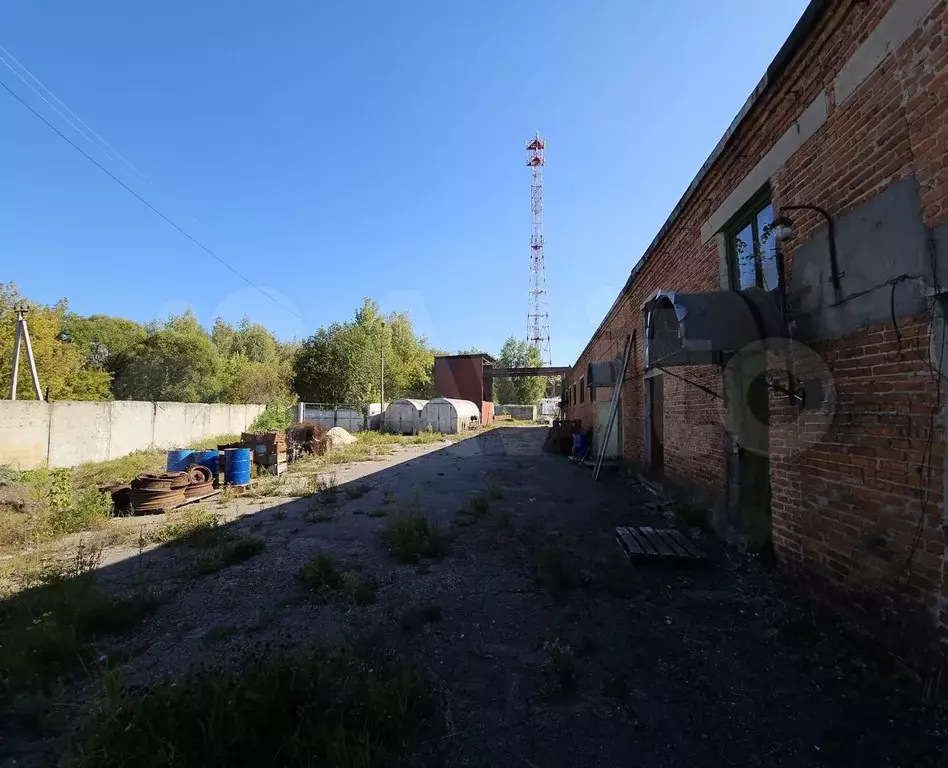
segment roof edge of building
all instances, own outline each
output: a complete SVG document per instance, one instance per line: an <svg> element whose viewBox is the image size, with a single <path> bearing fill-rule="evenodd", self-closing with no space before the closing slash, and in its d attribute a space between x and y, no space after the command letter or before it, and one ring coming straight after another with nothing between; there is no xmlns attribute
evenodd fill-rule
<svg viewBox="0 0 948 768"><path fill-rule="evenodd" d="M786 67L790 59L832 4L832 0L810 0L803 13L778 51L760 80L691 182L645 251L632 268L626 281L615 300L576 359L576 364L587 353L594 340L616 311L620 302L632 285L634 280L658 245L673 225L714 164L719 158L731 139L760 98L766 93Z"/></svg>

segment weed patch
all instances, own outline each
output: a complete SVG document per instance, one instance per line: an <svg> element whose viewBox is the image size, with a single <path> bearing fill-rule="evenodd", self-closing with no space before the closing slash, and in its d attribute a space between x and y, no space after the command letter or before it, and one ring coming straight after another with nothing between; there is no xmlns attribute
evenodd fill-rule
<svg viewBox="0 0 948 768"><path fill-rule="evenodd" d="M193 569L196 574L203 575L209 575L225 568L248 560L263 551L265 545L263 541L255 538L241 537L201 553L195 558Z"/></svg>
<svg viewBox="0 0 948 768"><path fill-rule="evenodd" d="M315 524L327 523L335 520L335 517L331 514L314 509L310 511L306 514L305 519L308 523Z"/></svg>
<svg viewBox="0 0 948 768"><path fill-rule="evenodd" d="M378 508L369 512L369 516L375 518L386 517L389 515L389 511L384 508Z"/></svg>
<svg viewBox="0 0 948 768"><path fill-rule="evenodd" d="M490 501L489 497L485 494L478 494L469 498L468 505L470 510L474 515L483 516L489 511Z"/></svg>
<svg viewBox="0 0 948 768"><path fill-rule="evenodd" d="M139 622L158 602L153 599L120 599L105 592L98 583L95 573L102 551L79 546L74 559L67 563L47 565L26 585L26 589L0 603L0 691L4 696L27 688L37 691L48 688L77 665L92 663L96 657L95 643L106 636L128 630Z"/></svg>
<svg viewBox="0 0 948 768"><path fill-rule="evenodd" d="M542 648L546 655L543 666L550 690L567 693L575 689L577 674L577 668L573 648L559 637L552 640L544 642Z"/></svg>
<svg viewBox="0 0 948 768"><path fill-rule="evenodd" d="M360 483L354 482L346 485L344 489L344 493L348 499L353 500L360 498L368 493L372 488L366 483Z"/></svg>
<svg viewBox="0 0 948 768"><path fill-rule="evenodd" d="M409 763L413 747L426 728L430 711L426 689L417 671L392 653L346 643L342 646L296 651L260 650L236 664L196 667L180 678L168 678L149 688L125 688L116 682L106 686L99 708L79 727L66 762L75 768L107 768L132 765L195 767L240 765L261 766L301 766L328 765L361 768Z"/></svg>
<svg viewBox="0 0 948 768"><path fill-rule="evenodd" d="M502 488L498 485L496 483L490 482L487 488L487 493L490 500L499 500L504 498L504 492Z"/></svg>
<svg viewBox="0 0 948 768"><path fill-rule="evenodd" d="M424 514L413 512L396 514L389 518L386 533L387 544L398 561L405 563L414 563L421 557L436 557L444 554L448 546L447 536L429 521Z"/></svg>
<svg viewBox="0 0 948 768"><path fill-rule="evenodd" d="M237 627L230 625L216 626L206 632L201 639L202 644L206 646L212 646L222 644L226 642L232 637L236 635L239 631Z"/></svg>
<svg viewBox="0 0 948 768"><path fill-rule="evenodd" d="M219 523L217 516L199 505L186 507L183 511L169 513L165 523L145 534L145 542L150 543L174 543L199 548L214 546L225 536L218 527Z"/></svg>
<svg viewBox="0 0 948 768"><path fill-rule="evenodd" d="M341 570L333 557L326 553L319 553L301 568L298 574L300 581L321 600L328 600L335 596L341 596L358 605L368 605L375 602L377 584L373 579L361 577L355 570Z"/></svg>
<svg viewBox="0 0 948 768"><path fill-rule="evenodd" d="M575 570L564 548L558 544L549 544L542 547L538 555L537 562L536 579L538 584L548 589L555 595L561 595L577 586L577 579Z"/></svg>
<svg viewBox="0 0 948 768"><path fill-rule="evenodd" d="M400 624L402 631L408 633L418 631L425 625L442 620L443 616L441 608L437 604L430 602L422 602L420 603L414 603L405 607L401 613L400 618Z"/></svg>

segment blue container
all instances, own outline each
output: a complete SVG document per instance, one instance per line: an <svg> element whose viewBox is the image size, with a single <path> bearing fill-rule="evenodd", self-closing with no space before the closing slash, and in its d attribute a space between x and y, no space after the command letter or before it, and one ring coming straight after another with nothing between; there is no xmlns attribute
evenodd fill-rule
<svg viewBox="0 0 948 768"><path fill-rule="evenodd" d="M228 485L249 485L251 477L251 450L248 448L234 448L224 450L225 458L225 483Z"/></svg>
<svg viewBox="0 0 948 768"><path fill-rule="evenodd" d="M212 473L212 478L216 481L218 477L219 465L219 451L215 449L213 450L201 450L195 451L192 457L192 462L208 468Z"/></svg>
<svg viewBox="0 0 948 768"><path fill-rule="evenodd" d="M193 449L175 449L167 451L166 471L173 472L186 471L187 467L193 462L192 456L194 453Z"/></svg>

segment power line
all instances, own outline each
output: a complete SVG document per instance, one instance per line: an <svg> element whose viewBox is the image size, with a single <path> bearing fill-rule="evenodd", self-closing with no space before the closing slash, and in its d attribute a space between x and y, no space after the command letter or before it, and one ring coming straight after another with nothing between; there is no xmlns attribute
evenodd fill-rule
<svg viewBox="0 0 948 768"><path fill-rule="evenodd" d="M67 105L9 51L0 44L0 61L47 104L55 112L98 150L103 152L111 159L120 161L158 192L165 195L161 189L90 126L74 111ZM4 56L9 59L83 127L85 131L78 127L64 115L51 103L15 68L5 60ZM91 137L95 137L102 146L97 145Z"/></svg>
<svg viewBox="0 0 948 768"><path fill-rule="evenodd" d="M0 79L0 85L23 106L68 144L150 210L223 266L285 310L304 320L302 315L282 303L225 261L174 221L140 195L70 139L14 91L4 82Z"/></svg>

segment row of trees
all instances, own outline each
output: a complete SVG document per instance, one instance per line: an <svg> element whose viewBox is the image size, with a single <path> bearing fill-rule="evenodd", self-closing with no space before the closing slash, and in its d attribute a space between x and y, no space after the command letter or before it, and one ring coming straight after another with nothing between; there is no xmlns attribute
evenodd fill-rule
<svg viewBox="0 0 948 768"><path fill-rule="evenodd" d="M385 400L401 397L435 397L432 374L434 356L441 353L415 332L408 314L396 312L384 315L374 301L366 299L351 321L331 324L302 342L281 342L263 326L245 319L235 326L218 318L210 330L204 329L191 311L146 324L104 315L81 316L71 312L65 300L51 306L31 304L28 320L32 345L42 386L53 400L123 400L289 404L296 399L334 404L353 404L380 400L380 364L384 360ZM0 361L12 358L16 306L25 301L13 284L0 285ZM495 401L503 403L536 403L544 394L545 380L526 378L495 381ZM511 337L502 347L497 364L508 367L541 365L539 350ZM17 396L28 400L34 396L28 374L21 370ZM8 391L11 372L9 364L0 363L0 392Z"/></svg>
<svg viewBox="0 0 948 768"><path fill-rule="evenodd" d="M274 402L291 400L292 363L298 344L278 341L267 329L246 319L235 327L219 318L208 332L191 312L146 324L104 315L81 316L69 311L66 300L50 306L29 303L28 326L41 384L53 400L156 400L190 402ZM26 302L14 285L0 285L0 360L8 361L12 358L16 306ZM29 377L21 372L17 386L18 397L29 399L34 397ZM8 391L11 372L9 364L0 364L0 387Z"/></svg>

